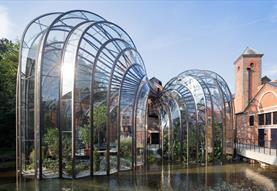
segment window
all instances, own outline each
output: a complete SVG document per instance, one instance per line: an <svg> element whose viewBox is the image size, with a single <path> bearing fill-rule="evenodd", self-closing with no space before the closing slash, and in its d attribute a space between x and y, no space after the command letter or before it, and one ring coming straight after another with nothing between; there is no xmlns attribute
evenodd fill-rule
<svg viewBox="0 0 277 191"><path fill-rule="evenodd" d="M259 125L264 125L264 114L260 114L258 115L259 121Z"/></svg>
<svg viewBox="0 0 277 191"><path fill-rule="evenodd" d="M152 138L151 136L152 140L152 143L150 144L159 144L159 133L151 133Z"/></svg>
<svg viewBox="0 0 277 191"><path fill-rule="evenodd" d="M254 115L250 115L252 116L249 116L249 126L254 126Z"/></svg>
<svg viewBox="0 0 277 191"><path fill-rule="evenodd" d="M250 65L251 70L252 69L254 68L254 64L252 62Z"/></svg>
<svg viewBox="0 0 277 191"><path fill-rule="evenodd" d="M271 125L271 113L267 113L265 114L266 120L266 125Z"/></svg>
<svg viewBox="0 0 277 191"><path fill-rule="evenodd" d="M273 112L273 124L277 124L277 111L275 112Z"/></svg>

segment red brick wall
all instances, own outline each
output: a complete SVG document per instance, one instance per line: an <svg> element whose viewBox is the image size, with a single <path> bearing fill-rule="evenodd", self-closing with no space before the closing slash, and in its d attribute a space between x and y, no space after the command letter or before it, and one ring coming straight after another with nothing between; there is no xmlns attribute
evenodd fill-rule
<svg viewBox="0 0 277 191"><path fill-rule="evenodd" d="M261 85L261 67L262 61L260 56L254 56L250 57L246 56L241 56L235 63L235 95L236 93L234 102L235 106L235 113L238 113L243 111L248 104L249 103L248 96L248 91L249 93L248 86L249 81L248 77L248 73L247 68L250 68L251 63L253 64L252 75L251 82L252 80L251 91L251 96L252 98L256 95L258 91L257 87Z"/></svg>
<svg viewBox="0 0 277 191"><path fill-rule="evenodd" d="M254 140L255 138L257 145L258 133L259 126L258 121L258 115L259 113L263 113L277 111L277 87L271 86L273 85L266 84L251 103L246 109L244 113L236 114L236 119L237 139L242 140L250 139ZM264 126L260 126L265 129L265 134L266 134L264 139L267 141L271 141L271 135L270 128L277 125L268 125ZM249 115L254 115L254 126L252 127L249 126Z"/></svg>

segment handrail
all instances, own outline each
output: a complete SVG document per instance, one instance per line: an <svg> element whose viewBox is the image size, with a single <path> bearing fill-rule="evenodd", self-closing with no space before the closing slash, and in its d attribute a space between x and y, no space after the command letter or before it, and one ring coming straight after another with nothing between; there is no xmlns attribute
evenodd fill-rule
<svg viewBox="0 0 277 191"><path fill-rule="evenodd" d="M238 138L236 144L235 142L236 148L237 150L244 149L252 150L255 152L262 152L265 154L273 155L277 156L277 143L275 140L274 142L271 140L253 139L242 138Z"/></svg>

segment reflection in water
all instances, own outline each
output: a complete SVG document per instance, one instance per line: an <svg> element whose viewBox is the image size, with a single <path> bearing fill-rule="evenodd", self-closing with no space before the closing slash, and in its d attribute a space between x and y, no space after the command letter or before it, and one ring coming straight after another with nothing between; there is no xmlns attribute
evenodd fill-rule
<svg viewBox="0 0 277 191"><path fill-rule="evenodd" d="M249 169L245 169L245 174L248 179L252 179L257 184L263 186L268 190L275 190L275 185L273 181L265 176L255 172L253 170Z"/></svg>
<svg viewBox="0 0 277 191"><path fill-rule="evenodd" d="M274 190L277 182L277 169L269 169L265 170L260 168L256 165L242 164L229 164L221 166L198 166L186 168L184 165L178 164L161 163L159 164L153 164L139 168L135 171L128 171L105 177L107 176L85 178L76 180L58 179L51 179L39 181L34 179L22 179L15 183L5 183L1 181L0 190L8 190L29 191L34 190L38 191L51 190L51 191L58 190L68 191L85 190L141 190L145 191L150 190L229 190Z"/></svg>

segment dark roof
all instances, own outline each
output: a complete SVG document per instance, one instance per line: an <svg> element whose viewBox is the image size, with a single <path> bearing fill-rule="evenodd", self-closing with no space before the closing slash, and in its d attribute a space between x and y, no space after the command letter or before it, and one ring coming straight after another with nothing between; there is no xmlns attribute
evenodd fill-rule
<svg viewBox="0 0 277 191"><path fill-rule="evenodd" d="M152 77L150 80L151 82L156 83L162 86L162 82L158 79L156 77Z"/></svg>
<svg viewBox="0 0 277 191"><path fill-rule="evenodd" d="M261 83L263 84L267 83L271 81L271 79L266 76L265 76L261 78Z"/></svg>

